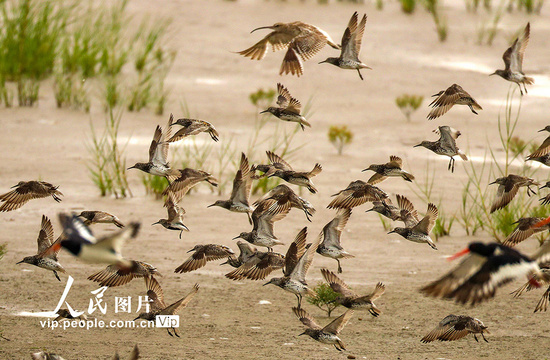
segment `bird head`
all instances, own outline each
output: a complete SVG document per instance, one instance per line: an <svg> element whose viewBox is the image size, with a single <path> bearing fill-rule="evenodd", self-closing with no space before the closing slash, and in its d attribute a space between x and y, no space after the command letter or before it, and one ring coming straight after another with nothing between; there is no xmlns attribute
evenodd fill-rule
<svg viewBox="0 0 550 360"><path fill-rule="evenodd" d="M329 63L334 65L337 66L338 66L339 58L331 57L330 57L318 63L320 64L325 63Z"/></svg>
<svg viewBox="0 0 550 360"><path fill-rule="evenodd" d="M32 264L36 263L36 258L33 256L30 256L26 257L22 260L16 263L17 264L25 263Z"/></svg>
<svg viewBox="0 0 550 360"><path fill-rule="evenodd" d="M270 26L265 26L256 28L251 31L251 33L252 33L258 30L263 29L270 29L275 30L280 29L283 25L283 23L275 23L274 25Z"/></svg>

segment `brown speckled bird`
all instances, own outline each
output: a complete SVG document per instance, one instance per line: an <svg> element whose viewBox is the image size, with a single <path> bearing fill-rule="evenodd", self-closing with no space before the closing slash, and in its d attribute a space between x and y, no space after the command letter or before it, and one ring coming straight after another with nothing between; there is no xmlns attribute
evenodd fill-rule
<svg viewBox="0 0 550 360"><path fill-rule="evenodd" d="M527 187L527 196L537 193L531 189L530 186L539 184L532 179L527 177L511 174L507 176L499 178L489 184L499 184L497 191L495 199L490 209L490 213L503 208L507 206L512 200L516 195L520 187L525 186Z"/></svg>
<svg viewBox="0 0 550 360"><path fill-rule="evenodd" d="M118 217L109 213L102 211L82 211L78 216L84 219L84 224L88 225L99 223L111 223L115 225L120 228L125 227Z"/></svg>
<svg viewBox="0 0 550 360"><path fill-rule="evenodd" d="M525 218L521 218L513 223L518 225L516 227L513 231L503 242L502 244L506 246L512 247L516 245L525 240L531 236L540 232L550 230L550 223L539 227L533 227L546 218L539 217L527 217Z"/></svg>
<svg viewBox="0 0 550 360"><path fill-rule="evenodd" d="M301 335L307 335L321 343L334 345L338 351L346 350L345 345L338 336L339 334L351 318L354 312L353 310L349 310L324 327L322 327L316 323L314 319L303 309L299 307L293 307L292 309L294 313L298 318L307 328Z"/></svg>
<svg viewBox="0 0 550 360"><path fill-rule="evenodd" d="M308 60L316 54L327 44L336 49L340 49L340 46L334 42L326 32L316 26L298 21L289 23L276 23L271 26L258 27L250 32L262 29L272 29L273 31L251 47L238 53L253 60L262 60L267 53L269 43L272 47L273 51L287 49L279 74L291 74L300 77L303 73L303 65L302 61Z"/></svg>
<svg viewBox="0 0 550 360"><path fill-rule="evenodd" d="M215 141L219 141L219 134L212 124L206 121L202 120L193 119L185 118L181 118L169 126L179 125L183 127L172 136L165 140L170 143L181 140L186 137L193 135L196 135L202 132L207 132L211 137Z"/></svg>
<svg viewBox="0 0 550 360"><path fill-rule="evenodd" d="M303 115L301 115L301 104L298 100L291 96L287 88L278 82L277 87L278 93L277 104L280 107L269 107L265 110L259 113L261 114L269 112L276 117L282 120L291 122L295 122L299 124L304 131L306 126L311 127L311 125Z"/></svg>
<svg viewBox="0 0 550 360"><path fill-rule="evenodd" d="M381 164L372 164L367 168L361 171L373 171L376 173L372 176L371 176L367 182L372 185L379 183L383 181L389 177L401 177L405 180L411 182L416 178L413 175L402 169L402 159L391 154L389 163Z"/></svg>
<svg viewBox="0 0 550 360"><path fill-rule="evenodd" d="M175 273L184 273L196 270L200 268L205 266L208 261L212 261L227 258L235 253L228 247L223 245L211 244L206 245L197 245L193 247L193 249L189 250L187 253L194 252L187 260L175 269Z"/></svg>
<svg viewBox="0 0 550 360"><path fill-rule="evenodd" d="M505 70L497 70L489 75L499 75L505 80L513 82L517 84L520 90L522 96L523 92L521 88L522 83L527 94L526 84L534 84L534 80L532 77L528 77L523 73L522 66L525 50L529 41L530 33L530 23L528 23L525 28L523 33L514 42L504 53L502 58L505 65Z"/></svg>
<svg viewBox="0 0 550 360"><path fill-rule="evenodd" d="M17 185L13 186L15 189L4 194L0 195L0 202L3 202L0 206L0 212L5 212L15 210L21 207L29 201L33 199L43 198L45 197L52 196L55 201L60 202L61 200L60 196L64 195L58 190L58 186L55 186L47 182L41 181L20 181Z"/></svg>
<svg viewBox="0 0 550 360"><path fill-rule="evenodd" d="M89 276L87 279L99 283L100 286L104 286L113 287L125 285L135 278L141 278L153 276L153 275L162 276L155 267L147 263L139 261L133 261L133 266L128 269L121 269L115 265L109 265L104 269Z"/></svg>
<svg viewBox="0 0 550 360"><path fill-rule="evenodd" d="M185 308L199 290L199 284L195 284L192 290L184 297L170 305L167 306L164 300L164 296L162 288L156 279L151 277L145 279L147 290L147 295L151 302L151 311L141 313L134 320L142 319L155 322L157 315L176 315L181 309ZM167 329L169 335L180 337L174 327L168 328ZM169 331L172 330L173 334Z"/></svg>
<svg viewBox="0 0 550 360"><path fill-rule="evenodd" d="M473 97L468 94L462 87L456 84L454 84L445 90L443 90L432 96L437 98L428 105L434 107L427 116L428 120L431 120L441 116L451 109L455 105L467 105L474 114L479 114L474 110L482 110L482 108Z"/></svg>
<svg viewBox="0 0 550 360"><path fill-rule="evenodd" d="M483 333L489 333L486 326L479 320L469 316L459 315L459 316L451 314L447 316L429 333L421 339L421 342L426 343L436 340L443 341L451 341L460 339L472 333L477 343L478 340L475 334L480 334L485 342L488 342Z"/></svg>
<svg viewBox="0 0 550 360"><path fill-rule="evenodd" d="M346 189L340 191L332 196L336 196L327 207L328 209L341 208L352 208L363 204L369 201L382 201L388 198L387 193L377 187L360 180L357 180L350 183Z"/></svg>
<svg viewBox="0 0 550 360"><path fill-rule="evenodd" d="M381 314L381 310L377 308L373 302L375 300L385 293L385 285L379 282L371 293L367 295L360 296L355 292L342 280L332 272L325 268L322 268L321 272L324 278L333 290L341 295L334 301L349 309L358 310L367 310L372 316L377 317Z"/></svg>

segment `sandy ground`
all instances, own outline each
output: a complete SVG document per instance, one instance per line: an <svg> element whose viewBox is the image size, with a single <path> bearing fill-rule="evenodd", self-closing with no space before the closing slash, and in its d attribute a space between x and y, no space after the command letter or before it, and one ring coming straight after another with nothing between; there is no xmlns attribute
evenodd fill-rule
<svg viewBox="0 0 550 360"><path fill-rule="evenodd" d="M375 319L366 313L356 313L341 335L349 350L343 353L302 336L303 326L291 312L295 297L273 286L262 287L262 282L233 282L222 276L231 269L214 263L190 274L174 274L173 269L183 261L194 244L218 243L237 248L231 237L250 229L245 216L205 207L219 198L204 186L184 199L186 222L192 231L179 240L176 233L148 225L165 215L162 204L145 195L137 172L128 174L135 197L122 200L100 197L87 174L89 119L100 126L103 118L100 106L96 103L90 115L75 111L56 109L49 84L43 85L39 108L0 108L0 147L2 170L0 185L2 192L21 180L42 179L59 185L65 199L57 205L51 198L32 201L21 209L0 215L0 242L9 244L0 275L0 328L10 341L0 340L0 359L26 359L31 351L39 349L61 354L68 359L108 359L117 350L126 355L137 342L145 359L243 359L274 358L344 359L349 353L360 359L541 359L550 357L547 313L532 313L541 291L529 293L518 300L507 294L522 283L521 279L499 290L495 299L471 309L422 296L417 290L452 267L444 258L474 240L490 241L486 234L468 238L456 223L451 236L438 240L439 252L386 233L367 205L355 209L342 238L345 248L357 257L344 261L342 278L362 294L382 280L388 289L378 303L384 314ZM296 209L274 228L279 238L289 244L301 227L308 226L310 241L335 214L325 208L333 194L355 179L368 179L360 170L372 163L383 163L392 154L403 157L405 168L416 174L419 183L425 183L427 163L436 170L435 198L442 197L442 210L449 215L457 211L466 174L459 160L454 175L446 170L447 162L424 149L411 148L421 140L437 138L430 132L439 125L451 125L463 132L458 144L473 158L484 156L486 140L497 142L496 123L510 84L487 74L502 66L501 57L511 35L531 20L531 39L525 57L524 71L537 78L523 102L518 136L528 140L543 141L536 131L547 125L549 98L550 18L546 7L541 16L505 15L501 31L492 47L475 45L476 29L487 13L467 14L462 3L446 5L450 34L447 43L438 43L431 18L420 9L413 17L401 14L397 3L387 3L383 11L376 11L373 4L320 6L312 2L212 1L164 1L161 6L145 0L133 0L128 9L139 17L173 17L170 44L179 54L167 81L172 90L168 111L180 116L180 101L185 98L193 116L213 122L223 138L235 137L247 139L252 130L255 109L248 100L248 93L283 82L302 102L313 96L312 128L298 135L297 143L307 143L306 149L292 160L296 169L310 169L316 161L323 165L323 172L314 180L320 192L316 195L301 193L319 209L311 224ZM59 283L49 272L16 262L36 251L36 238L42 213L52 218L56 234L60 233L57 212L99 209L115 213L124 221L136 220L144 223L139 237L125 246L124 256L153 263L165 277L160 279L168 303L179 299L197 282L202 287L193 301L181 312L180 339L169 337L163 329L46 329L38 323L45 318L17 316L20 312L50 311L55 307L65 286L66 274ZM350 16L355 10L369 14L361 58L375 70L362 72L366 80L360 81L356 73L316 63L337 53L328 47L306 64L303 78L277 75L283 53L270 53L262 62L251 61L231 52L245 49L261 38L261 33L248 34L254 27L299 20L320 26L339 41ZM394 103L395 97L406 92L428 96L456 82L463 86L484 108L477 117L464 107L456 107L439 120L426 122L427 101L408 124ZM472 337L451 343L421 344L420 338L449 313L470 315L479 318L490 328L489 343L476 343ZM145 159L153 128L167 119L146 112L124 115L120 136L133 139L127 148L128 164ZM84 264L62 252L59 260L76 280L67 299L74 308L85 309L96 285L85 278L102 266ZM326 136L329 125L346 123L356 135L342 157L336 155ZM399 193L408 196L422 213L425 207L411 187L399 179L389 179L380 186L392 195ZM136 280L127 286L109 289L104 297L110 307L116 297L145 295L144 282ZM316 256L308 277L311 285L321 281L320 267L336 268L335 261ZM115 314L111 307L98 320L132 320L135 314ZM323 324L330 322L321 311L307 304L303 305ZM528 253L535 249L534 239L518 247ZM546 169L540 169L535 176L544 182L549 176ZM99 235L113 229L101 224L94 229Z"/></svg>

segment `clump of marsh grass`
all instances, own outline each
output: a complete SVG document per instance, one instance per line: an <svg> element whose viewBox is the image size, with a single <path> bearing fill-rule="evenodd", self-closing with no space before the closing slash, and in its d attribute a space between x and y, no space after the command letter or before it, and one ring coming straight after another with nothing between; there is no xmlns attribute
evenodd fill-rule
<svg viewBox="0 0 550 360"><path fill-rule="evenodd" d="M350 144L353 140L353 132L345 125L341 126L333 125L329 129L328 134L328 138L330 142L337 150L338 155L342 155L344 147Z"/></svg>
<svg viewBox="0 0 550 360"><path fill-rule="evenodd" d="M396 104L401 111L402 111L406 118L409 123L411 119L411 114L417 110L421 105L423 101L424 97L420 95L403 94L395 99Z"/></svg>
<svg viewBox="0 0 550 360"><path fill-rule="evenodd" d="M101 196L113 195L117 198L123 198L132 195L126 176L126 159L124 155L125 145L121 147L118 142L118 135L119 127L122 116L122 110L116 111L110 108L105 121L105 127L102 133L97 133L91 122L91 140L87 147L92 159L88 165L91 179L100 191Z"/></svg>
<svg viewBox="0 0 550 360"><path fill-rule="evenodd" d="M426 10L431 14L433 19L436 26L436 33L437 31L439 41L442 42L446 41L448 34L448 29L446 17L442 16L440 12L440 7L439 0L425 0L424 3Z"/></svg>
<svg viewBox="0 0 550 360"><path fill-rule="evenodd" d="M478 25L477 34L477 39L476 43L479 45L486 45L491 46L499 30L499 25L501 21L504 10L502 5L494 12L492 19L485 21Z"/></svg>
<svg viewBox="0 0 550 360"><path fill-rule="evenodd" d="M467 231L473 234L480 229L488 233L497 241L501 241L515 228L513 222L529 214L531 205L536 201L535 196L529 197L521 190L507 207L490 214L490 208L494 198L497 185L487 185L497 178L506 176L510 174L510 170L516 160L521 162L521 167L513 170L515 174L530 177L534 174L534 170L525 165L520 152L511 150L515 147L514 133L520 117L521 107L521 96L516 110L512 102L517 89L509 90L504 106L504 115L498 114L498 130L500 141L505 160L501 163L495 148L488 139L487 144L487 150L482 165L478 169L472 161L466 169L468 180L463 189L463 203L459 221Z"/></svg>
<svg viewBox="0 0 550 360"><path fill-rule="evenodd" d="M57 55L56 51L63 31L66 26L72 8L59 2L30 0L21 0L17 2L10 2L4 1L0 2L0 22L2 26L0 30L0 77L3 83L6 81L16 83L18 106L33 106L38 100L40 81L51 75L53 71Z"/></svg>
<svg viewBox="0 0 550 360"><path fill-rule="evenodd" d="M416 6L416 0L400 0L401 9L403 13L407 14L411 14L414 13Z"/></svg>

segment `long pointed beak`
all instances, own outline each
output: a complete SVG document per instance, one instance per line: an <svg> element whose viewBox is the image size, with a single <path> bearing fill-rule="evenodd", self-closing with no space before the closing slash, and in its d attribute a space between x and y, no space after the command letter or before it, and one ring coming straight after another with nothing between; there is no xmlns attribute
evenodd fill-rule
<svg viewBox="0 0 550 360"><path fill-rule="evenodd" d="M261 114L269 112L268 110L263 110L265 111L262 111L258 114Z"/></svg>
<svg viewBox="0 0 550 360"><path fill-rule="evenodd" d="M158 224L160 224L160 221L158 221L152 224L150 225L152 226Z"/></svg>
<svg viewBox="0 0 550 360"><path fill-rule="evenodd" d="M419 147L423 145L421 144L417 144L417 145L412 146L414 147Z"/></svg>
<svg viewBox="0 0 550 360"><path fill-rule="evenodd" d="M15 264L20 264L25 262L23 260L18 262Z"/></svg>
<svg viewBox="0 0 550 360"><path fill-rule="evenodd" d="M370 209L365 211L365 212L369 212L374 210L374 208L372 208Z"/></svg>
<svg viewBox="0 0 550 360"><path fill-rule="evenodd" d="M326 60L319 62L318 64L326 63L328 61Z"/></svg>
<svg viewBox="0 0 550 360"><path fill-rule="evenodd" d="M193 249L190 250L186 252L189 253L195 250Z"/></svg>
<svg viewBox="0 0 550 360"><path fill-rule="evenodd" d="M395 229L392 230L386 234L388 234L395 233Z"/></svg>
<svg viewBox="0 0 550 360"><path fill-rule="evenodd" d="M141 318L139 316L134 319L132 320L135 321L139 319Z"/></svg>
<svg viewBox="0 0 550 360"><path fill-rule="evenodd" d="M449 256L447 259L448 261L452 261L460 257L469 253L470 252L469 248L466 248L458 252L453 255Z"/></svg>
<svg viewBox="0 0 550 360"><path fill-rule="evenodd" d="M495 72L490 74L489 75L489 76L496 75L498 74Z"/></svg>
<svg viewBox="0 0 550 360"><path fill-rule="evenodd" d="M548 182L546 184L539 188L539 190L545 188L549 188L550 186Z"/></svg>
<svg viewBox="0 0 550 360"><path fill-rule="evenodd" d="M538 132L543 132L547 130L545 129L540 129L542 130L538 130Z"/></svg>
<svg viewBox="0 0 550 360"><path fill-rule="evenodd" d="M364 172L369 170L368 169L364 169L360 172Z"/></svg>
<svg viewBox="0 0 550 360"><path fill-rule="evenodd" d="M126 169L129 170L135 168L135 166L136 165L132 166Z"/></svg>
<svg viewBox="0 0 550 360"><path fill-rule="evenodd" d="M306 335L306 332L304 332L298 335L299 336Z"/></svg>
<svg viewBox="0 0 550 360"><path fill-rule="evenodd" d="M263 29L273 29L273 26L262 26L264 27L259 27L255 29L254 29L249 33L252 33L258 30Z"/></svg>
<svg viewBox="0 0 550 360"><path fill-rule="evenodd" d="M217 204L210 204L212 205L208 205L207 208L215 206Z"/></svg>
<svg viewBox="0 0 550 360"><path fill-rule="evenodd" d="M264 284L261 286L265 286L270 284L272 282L268 282Z"/></svg>
<svg viewBox="0 0 550 360"><path fill-rule="evenodd" d="M239 237L241 237L240 235L238 236L231 239L234 240L241 238Z"/></svg>
<svg viewBox="0 0 550 360"><path fill-rule="evenodd" d="M496 181L494 181L488 184L489 185L496 184Z"/></svg>

